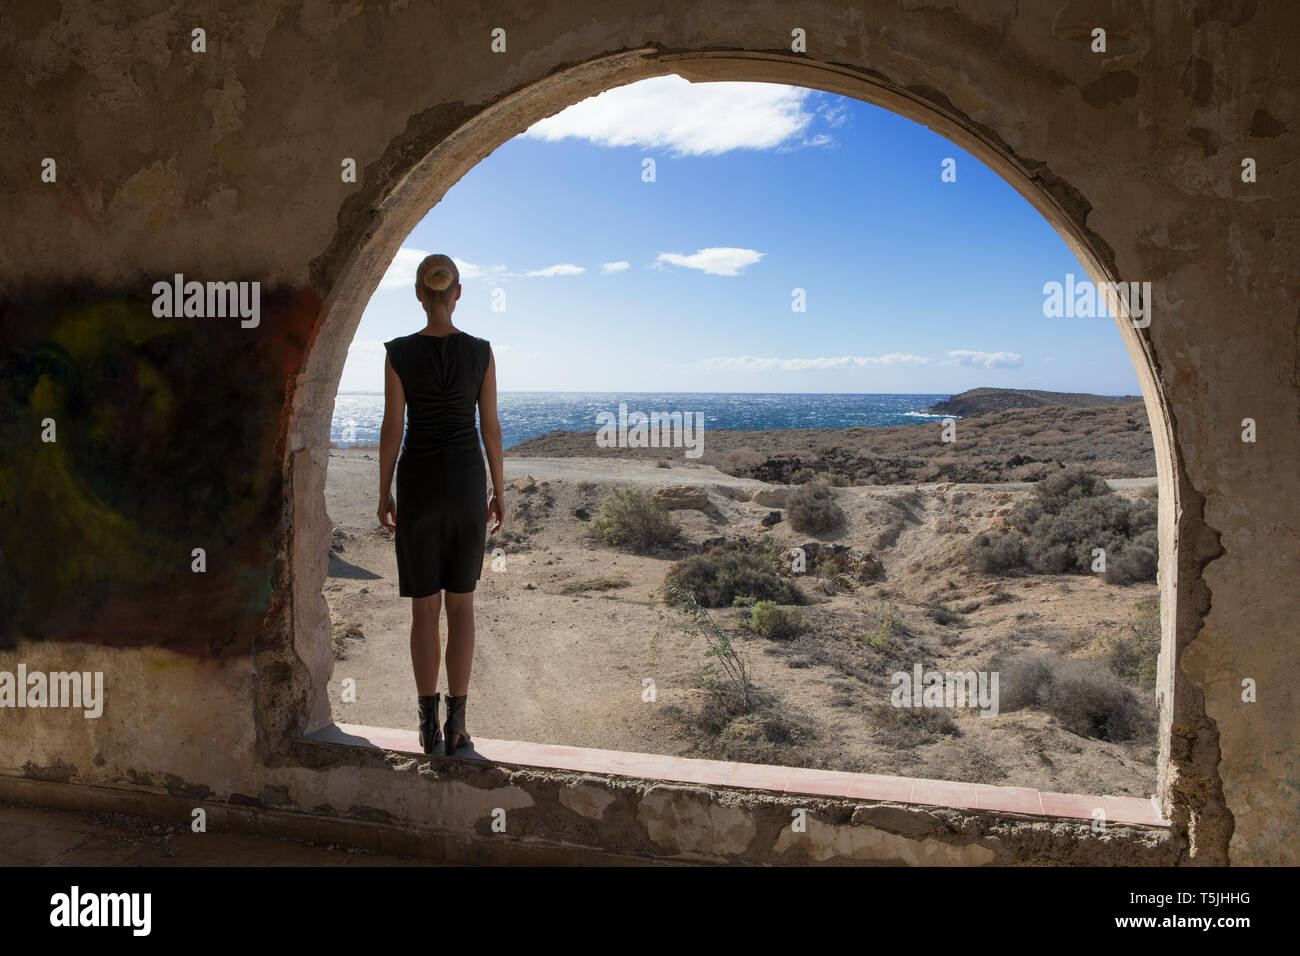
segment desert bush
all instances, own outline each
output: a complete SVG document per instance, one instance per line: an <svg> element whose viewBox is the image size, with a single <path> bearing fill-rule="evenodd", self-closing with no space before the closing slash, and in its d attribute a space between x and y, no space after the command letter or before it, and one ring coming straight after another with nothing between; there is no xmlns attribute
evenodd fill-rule
<svg viewBox="0 0 1300 956"><path fill-rule="evenodd" d="M1155 687L1161 643L1160 605L1158 600L1135 602L1134 611L1129 620L1097 639L1097 650L1116 674L1136 681L1149 687Z"/></svg>
<svg viewBox="0 0 1300 956"><path fill-rule="evenodd" d="M1066 500L1057 513L1047 512L1038 517L1028 529L1024 548L1025 562L1033 570L1043 573L1060 573L1071 570L1086 572L1091 570L1093 548L1104 548L1109 557L1118 555L1128 540L1130 503L1112 494L1101 496Z"/></svg>
<svg viewBox="0 0 1300 956"><path fill-rule="evenodd" d="M935 604L930 606L926 609L926 613L933 621L942 626L947 626L960 625L964 623L964 619L962 615L952 610L941 604Z"/></svg>
<svg viewBox="0 0 1300 956"><path fill-rule="evenodd" d="M633 489L619 489L603 500L600 513L591 521L591 531L596 538L609 544L627 548L637 553L645 553L676 541L680 532L665 510L650 492Z"/></svg>
<svg viewBox="0 0 1300 956"><path fill-rule="evenodd" d="M1063 469L1047 476L1035 484L1034 491L1036 497L1046 510L1053 513L1060 511L1062 507L1072 501L1084 498L1105 496L1112 494L1105 479L1092 474L1081 467L1072 467Z"/></svg>
<svg viewBox="0 0 1300 956"><path fill-rule="evenodd" d="M795 531L812 534L819 534L834 529L844 521L844 514L835 501L829 487L824 482L813 481L795 488L791 493L787 503L787 517Z"/></svg>
<svg viewBox="0 0 1300 956"><path fill-rule="evenodd" d="M1066 730L1081 736L1110 741L1124 741L1139 735L1147 726L1148 718L1136 694L1111 671L1098 668L1091 661L1065 658L1054 653L1032 653L1013 655L996 666L999 673L999 706L1001 711L1008 712L1029 707L1043 710L1055 716Z"/></svg>
<svg viewBox="0 0 1300 956"><path fill-rule="evenodd" d="M1158 568L1158 552L1150 548L1130 545L1123 550L1114 560L1108 563L1105 578L1109 583L1126 584L1150 581L1156 579Z"/></svg>
<svg viewBox="0 0 1300 956"><path fill-rule="evenodd" d="M761 549L738 543L731 543L678 561L671 566L665 578L665 587L671 593L674 586L693 595L700 605L706 607L731 607L738 597L758 601L770 601L780 604L802 604L807 602L797 587L780 577L777 570L779 559L774 549Z"/></svg>
<svg viewBox="0 0 1300 956"><path fill-rule="evenodd" d="M991 533L977 535L968 550L967 563L976 570L990 572L1024 565L1037 573L1091 572L1094 548L1104 548L1107 558L1106 580L1112 583L1127 583L1154 579L1158 549L1155 540L1156 509L1153 501L1131 501L1113 493L1103 479L1076 467L1054 473L1036 483L1033 497L1016 505L1008 519L1020 535Z"/></svg>
<svg viewBox="0 0 1300 956"><path fill-rule="evenodd" d="M741 624L747 631L770 639L783 640L794 638L803 630L805 622L797 610L791 607L782 607L771 601L759 601L752 605L749 618Z"/></svg>
<svg viewBox="0 0 1300 956"><path fill-rule="evenodd" d="M989 573L1020 566L1023 561L1020 540L1016 535L993 533L981 533L974 538L968 550L967 561L970 566L978 571Z"/></svg>
<svg viewBox="0 0 1300 956"><path fill-rule="evenodd" d="M883 653L899 650L901 646L900 639L909 633L897 606L891 603L887 608L881 600L872 614L874 621L873 625L868 627L859 640L868 646Z"/></svg>

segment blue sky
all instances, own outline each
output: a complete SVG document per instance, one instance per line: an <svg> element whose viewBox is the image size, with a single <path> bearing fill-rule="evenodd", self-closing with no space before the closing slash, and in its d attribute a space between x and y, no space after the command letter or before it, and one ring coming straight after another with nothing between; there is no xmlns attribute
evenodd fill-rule
<svg viewBox="0 0 1300 956"><path fill-rule="evenodd" d="M413 291L414 268L429 251L449 254L461 265L463 292L452 321L457 327L493 342L501 390L956 393L979 385L1138 395L1137 377L1112 318L1044 318L1044 283L1087 276L1056 232L1018 193L975 159L922 126L856 100L793 87L734 83L691 84L675 76L643 81L578 103L499 147L455 185L409 236L368 305L345 366L340 391L382 391L383 341L424 328L424 318ZM956 182L941 181L942 163L955 158ZM806 312L792 311L794 289L805 291ZM654 159L655 182L643 182L643 160Z"/></svg>

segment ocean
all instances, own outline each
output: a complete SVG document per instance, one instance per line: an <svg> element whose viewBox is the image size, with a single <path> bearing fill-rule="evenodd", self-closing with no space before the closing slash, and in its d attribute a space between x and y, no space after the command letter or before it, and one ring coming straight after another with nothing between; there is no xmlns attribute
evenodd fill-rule
<svg viewBox="0 0 1300 956"><path fill-rule="evenodd" d="M605 411L617 416L620 402L625 403L629 412L692 412L704 415L705 429L760 430L819 428L880 427L921 422L944 417L926 414L923 409L952 396L948 394L859 394L504 392L498 395L498 416L502 426L504 448L554 430L593 430L598 427L597 414ZM378 443L383 413L383 393L348 392L337 395L330 438L340 446Z"/></svg>

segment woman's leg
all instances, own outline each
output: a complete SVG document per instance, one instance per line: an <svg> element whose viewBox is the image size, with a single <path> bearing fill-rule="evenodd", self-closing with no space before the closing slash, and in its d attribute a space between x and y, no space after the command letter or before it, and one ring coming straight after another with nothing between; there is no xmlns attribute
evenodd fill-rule
<svg viewBox="0 0 1300 956"><path fill-rule="evenodd" d="M437 692L440 667L441 647L439 632L439 622L441 607L441 594L435 594L430 596L412 599L412 619L410 637L410 650L418 695L431 696Z"/></svg>
<svg viewBox="0 0 1300 956"><path fill-rule="evenodd" d="M466 695L469 687L475 636L474 621L473 592L458 593L445 591L448 623L448 638L446 650L446 663L449 694L457 697Z"/></svg>

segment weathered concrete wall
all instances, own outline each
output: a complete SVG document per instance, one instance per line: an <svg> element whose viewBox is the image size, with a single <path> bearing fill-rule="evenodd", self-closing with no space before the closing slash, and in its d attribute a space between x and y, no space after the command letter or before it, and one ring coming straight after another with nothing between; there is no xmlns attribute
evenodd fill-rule
<svg viewBox="0 0 1300 956"><path fill-rule="evenodd" d="M1162 664L1162 792L1182 862L1296 863L1300 786L1295 770L1300 581L1300 321L1293 273L1297 258L1296 61L1290 50L1300 15L1291 5L1217 2L750 3L689 0L458 5L257 2L187 5L24 2L0 7L0 150L0 364L0 668L103 669L109 701L99 721L58 710L0 711L0 774L346 813L359 802L394 821L419 824L435 805L458 821L456 769L375 766L362 756L312 766L294 736L327 720L328 638L322 588L328 528L322 499L329 413L349 340L386 263L428 208L487 152L537 119L604 88L659 73L800 83L864 98L930 125L996 169L1055 225L1095 277L1153 282L1156 313L1149 329L1120 328L1143 382L1160 459L1165 646ZM623 784L606 785L620 808L583 831L556 821L555 840L668 857L737 858L728 833L765 833L772 807L740 816L691 788L655 788L630 800ZM958 828L924 835L865 816L852 836L827 836L815 859L992 862ZM262 322L152 316L150 286L179 272L191 279L262 283ZM1069 851L1107 862L1152 862L1137 838ZM665 819L720 814L719 823L652 847ZM1027 862L1062 859L1049 840L1001 836ZM526 775L508 791L583 814ZM739 859L772 859L767 837L747 844ZM789 53L793 28L808 31L808 54ZM189 571L193 547L207 549L208 572ZM1108 52L1089 50L1094 26L1108 30ZM356 159L358 183L340 181L342 159ZM40 441L44 418L57 420L58 443ZM1258 442L1240 441L1244 417L1257 421ZM490 52L494 27L506 29L506 52ZM191 52L192 29L206 30L207 52ZM1242 182L1243 158L1256 160L1258 182ZM1242 702L1244 679L1258 682L1258 703ZM57 161L57 181L41 181L43 158Z"/></svg>

